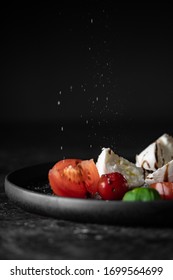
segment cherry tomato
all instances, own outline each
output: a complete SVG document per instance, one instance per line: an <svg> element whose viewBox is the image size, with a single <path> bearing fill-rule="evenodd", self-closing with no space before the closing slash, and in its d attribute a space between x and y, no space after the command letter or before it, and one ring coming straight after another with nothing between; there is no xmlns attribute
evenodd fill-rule
<svg viewBox="0 0 173 280"><path fill-rule="evenodd" d="M98 183L98 192L102 198L102 199L107 200L121 200L125 193L129 190L127 181L122 174L121 174L117 172L112 172L114 173L104 174L102 175Z"/></svg>
<svg viewBox="0 0 173 280"><path fill-rule="evenodd" d="M172 200L173 198L173 182L156 182L158 183L154 183L150 185L150 187L156 189L159 193L161 197L165 200Z"/></svg>
<svg viewBox="0 0 173 280"><path fill-rule="evenodd" d="M89 194L94 195L97 190L97 184L100 177L98 173L97 168L93 160L70 159L65 159L58 162L50 169L48 174L49 182L54 194L60 196L71 197L82 198L86 198Z"/></svg>

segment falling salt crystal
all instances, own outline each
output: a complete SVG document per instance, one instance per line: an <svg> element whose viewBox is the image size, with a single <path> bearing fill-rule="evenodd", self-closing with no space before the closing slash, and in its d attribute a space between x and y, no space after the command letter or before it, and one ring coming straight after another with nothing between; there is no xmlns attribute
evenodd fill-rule
<svg viewBox="0 0 173 280"><path fill-rule="evenodd" d="M88 122L90 121L86 120L86 124L90 123Z"/></svg>
<svg viewBox="0 0 173 280"><path fill-rule="evenodd" d="M60 149L63 150L63 146L61 146Z"/></svg>
<svg viewBox="0 0 173 280"><path fill-rule="evenodd" d="M103 238L103 236L101 235L96 235L95 238L95 240L102 240Z"/></svg>
<svg viewBox="0 0 173 280"><path fill-rule="evenodd" d="M110 98L106 97L106 101L107 100Z"/></svg>
<svg viewBox="0 0 173 280"><path fill-rule="evenodd" d="M88 48L90 52L91 48L91 47Z"/></svg>
<svg viewBox="0 0 173 280"><path fill-rule="evenodd" d="M96 97L96 101L100 100L98 99L100 98Z"/></svg>
<svg viewBox="0 0 173 280"><path fill-rule="evenodd" d="M93 23L93 19L91 19L91 23Z"/></svg>
<svg viewBox="0 0 173 280"><path fill-rule="evenodd" d="M57 105L60 105L62 103L59 101L58 100Z"/></svg>
<svg viewBox="0 0 173 280"><path fill-rule="evenodd" d="M105 87L104 83L102 86L103 87Z"/></svg>
<svg viewBox="0 0 173 280"><path fill-rule="evenodd" d="M62 93L62 91L59 91L59 95L63 94Z"/></svg>
<svg viewBox="0 0 173 280"><path fill-rule="evenodd" d="M83 91L85 92L86 90L84 87Z"/></svg>
<svg viewBox="0 0 173 280"><path fill-rule="evenodd" d="M73 88L71 84L70 89L71 92Z"/></svg>
<svg viewBox="0 0 173 280"><path fill-rule="evenodd" d="M65 130L64 129L63 125L62 127L61 125L61 131Z"/></svg>
<svg viewBox="0 0 173 280"><path fill-rule="evenodd" d="M89 147L92 148L93 146L91 143Z"/></svg>
<svg viewBox="0 0 173 280"><path fill-rule="evenodd" d="M87 234L88 232L89 234L89 229L85 228L83 229L81 229L81 233Z"/></svg>

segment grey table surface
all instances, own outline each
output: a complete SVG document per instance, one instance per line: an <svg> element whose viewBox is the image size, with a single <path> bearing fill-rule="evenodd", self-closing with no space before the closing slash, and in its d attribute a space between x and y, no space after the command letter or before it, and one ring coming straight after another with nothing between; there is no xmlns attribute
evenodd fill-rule
<svg viewBox="0 0 173 280"><path fill-rule="evenodd" d="M58 151L56 152L55 146L49 144L45 145L34 145L30 143L26 145L8 144L4 142L0 148L0 259L10 260L11 259L17 260L22 259L59 259L63 260L82 259L121 259L173 259L173 227L170 220L170 227L162 228L161 226L156 228L148 227L130 227L114 225L81 223L77 223L73 221L58 220L54 218L42 216L32 213L27 212L19 207L7 198L4 189L4 178L8 173L25 166L51 161L57 160L58 156Z"/></svg>

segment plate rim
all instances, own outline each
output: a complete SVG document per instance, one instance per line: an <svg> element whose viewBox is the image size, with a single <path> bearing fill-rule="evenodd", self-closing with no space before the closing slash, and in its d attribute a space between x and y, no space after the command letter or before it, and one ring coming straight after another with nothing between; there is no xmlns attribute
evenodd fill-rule
<svg viewBox="0 0 173 280"><path fill-rule="evenodd" d="M112 201L92 199L75 198L65 197L60 197L55 195L49 194L40 193L33 190L30 190L18 185L10 180L16 175L14 174L20 175L21 172L26 172L30 169L39 169L42 167L46 168L48 173L48 166L53 166L51 162L44 162L46 163L37 164L23 167L15 170L9 173L5 177L5 192L8 198L14 202L19 206L27 211L54 217L55 218L61 218L65 220L75 220L81 222L82 220L87 221L93 223L103 223L98 220L97 216L103 218L104 223L111 223L111 221L105 221L107 216L109 220L109 211L111 215L112 214L117 211L120 213L115 213L112 223L115 224L117 216L118 223L121 223L119 215L126 216L125 211L129 212L130 216L134 221L131 223L133 224L137 223L139 219L132 216L134 210L132 209L137 209L145 217L144 212L148 213L150 208L154 212L160 211L160 214L162 214L160 209L163 209L169 211L170 207L173 212L173 201L166 201L162 200L154 201L121 201ZM93 209L96 213L92 215L91 210ZM125 223L121 224L130 224L127 220ZM101 215L100 211L103 211L103 214ZM71 219L70 215L74 217ZM48 205L44 205L45 202Z"/></svg>

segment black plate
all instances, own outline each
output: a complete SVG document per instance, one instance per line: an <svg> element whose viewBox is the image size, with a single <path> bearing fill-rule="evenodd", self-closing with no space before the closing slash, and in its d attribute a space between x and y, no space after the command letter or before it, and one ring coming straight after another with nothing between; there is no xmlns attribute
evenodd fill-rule
<svg viewBox="0 0 173 280"><path fill-rule="evenodd" d="M173 213L173 201L134 202L112 201L106 201L90 199L79 199L58 197L53 195L49 186L47 178L48 171L52 167L54 163L46 163L38 165L27 167L13 172L6 176L5 181L5 190L8 197L10 199L26 210L32 212L53 217L59 219L72 220L70 221L93 223L105 224L124 225L131 226L135 225L140 226L169 226L173 225L173 221L172 217Z"/></svg>

